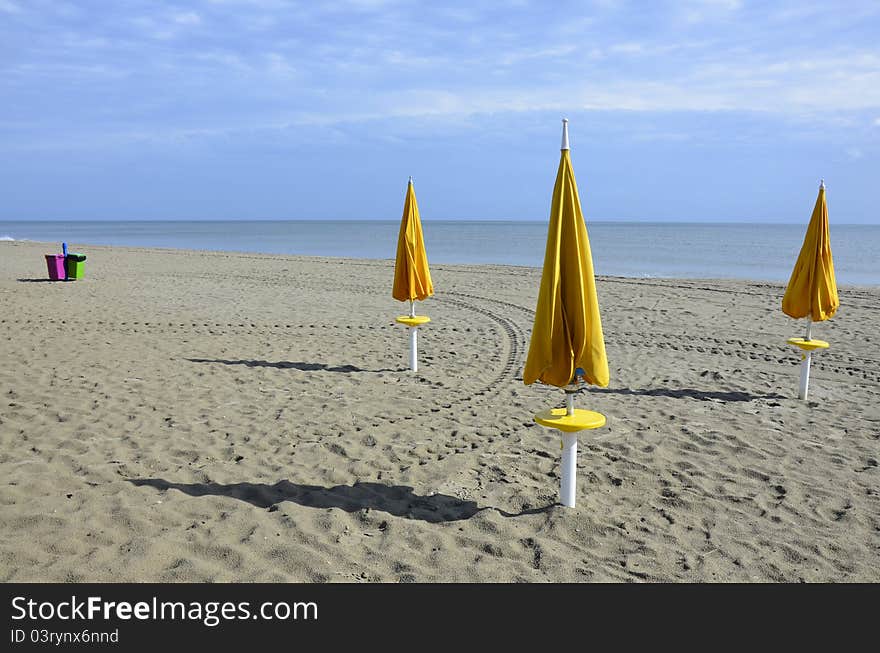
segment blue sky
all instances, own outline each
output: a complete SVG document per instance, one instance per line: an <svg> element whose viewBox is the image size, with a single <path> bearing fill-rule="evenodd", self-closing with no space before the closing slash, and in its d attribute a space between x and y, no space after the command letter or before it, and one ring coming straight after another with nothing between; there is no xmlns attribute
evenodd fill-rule
<svg viewBox="0 0 880 653"><path fill-rule="evenodd" d="M735 0L532 2L446 2L241 0L141 1L0 0L0 220L97 219L400 218L407 177L412 174L424 219L546 219L559 155L560 118L570 118L572 156L587 220L620 219L807 222L821 177L825 177L832 222L880 224L880 2L754 2Z"/></svg>

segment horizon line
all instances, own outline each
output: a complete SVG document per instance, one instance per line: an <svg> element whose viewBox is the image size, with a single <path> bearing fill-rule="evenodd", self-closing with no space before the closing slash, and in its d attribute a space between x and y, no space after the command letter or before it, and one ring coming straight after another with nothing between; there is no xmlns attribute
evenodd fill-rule
<svg viewBox="0 0 880 653"><path fill-rule="evenodd" d="M247 222L251 223L270 222L320 222L324 223L341 222L380 222L399 223L400 218L166 218L148 219L128 218L124 219L102 218L66 218L10 219L0 218L0 224L14 223L176 223ZM809 221L784 221L760 219L711 219L707 220L689 219L663 219L613 218L603 217L599 218L584 219L586 224L611 224L615 223L634 224L659 224L742 225L751 224L787 226L804 224ZM486 223L509 223L546 224L550 218L535 219L531 218L428 218L421 216L421 220L429 222ZM840 226L880 226L880 222L838 222L831 220L833 224Z"/></svg>

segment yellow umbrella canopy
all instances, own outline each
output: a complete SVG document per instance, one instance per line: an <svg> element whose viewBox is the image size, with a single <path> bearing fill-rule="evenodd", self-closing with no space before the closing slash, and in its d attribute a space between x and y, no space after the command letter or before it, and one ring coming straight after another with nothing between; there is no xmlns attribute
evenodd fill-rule
<svg viewBox="0 0 880 653"><path fill-rule="evenodd" d="M783 312L793 318L809 317L813 321L823 321L831 318L839 306L839 299L835 276L829 235L828 216L824 183L822 183L800 252L786 290L782 303Z"/></svg>
<svg viewBox="0 0 880 653"><path fill-rule="evenodd" d="M407 190L399 234L392 296L399 301L423 300L433 295L434 291L427 259L418 207L412 181L410 177Z"/></svg>
<svg viewBox="0 0 880 653"><path fill-rule="evenodd" d="M576 369L581 368L587 383L604 387L608 385L609 374L596 290L590 246L582 212L568 144L567 120L564 119L562 151L553 195L543 270L532 334L523 379L526 385L539 381L561 388L573 382Z"/></svg>

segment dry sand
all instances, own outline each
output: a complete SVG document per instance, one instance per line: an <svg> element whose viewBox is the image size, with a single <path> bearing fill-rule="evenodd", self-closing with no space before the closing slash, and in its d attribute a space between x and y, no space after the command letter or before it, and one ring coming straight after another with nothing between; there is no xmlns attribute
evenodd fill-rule
<svg viewBox="0 0 880 653"><path fill-rule="evenodd" d="M540 272L530 268L433 265L437 295L419 308L434 321L421 332L419 374L408 372L406 330L392 321L404 308L390 297L392 262L86 246L86 279L65 283L47 282L43 255L58 245L4 241L0 246L0 575L2 581L880 581L880 355L880 288L842 288L839 315L813 330L833 347L815 357L810 402L797 401L798 353L784 342L804 328L780 313L781 285L738 281L600 279L598 287L612 380L609 388L579 394L577 405L606 413L608 427L581 436L576 509L557 506L559 438L532 422L532 413L562 402L562 391L521 384Z"/></svg>

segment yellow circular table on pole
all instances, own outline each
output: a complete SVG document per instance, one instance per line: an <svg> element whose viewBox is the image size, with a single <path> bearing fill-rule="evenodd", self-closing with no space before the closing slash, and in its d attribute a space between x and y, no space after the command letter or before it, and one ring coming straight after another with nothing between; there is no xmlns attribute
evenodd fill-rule
<svg viewBox="0 0 880 653"><path fill-rule="evenodd" d="M566 432L577 432L582 430L595 429L604 426L606 422L605 416L598 412L580 409L575 409L572 415L568 413L566 408L554 408L534 415L534 421L543 426Z"/></svg>
<svg viewBox="0 0 880 653"><path fill-rule="evenodd" d="M809 340L798 337L795 337L787 339L787 343L795 346L805 351L810 351L820 349L826 349L830 346L828 342L822 340L814 339Z"/></svg>
<svg viewBox="0 0 880 653"><path fill-rule="evenodd" d="M417 327L427 323L431 321L429 317L425 316L398 316L395 320L399 323L404 324L410 327Z"/></svg>
<svg viewBox="0 0 880 653"><path fill-rule="evenodd" d="M799 392L799 399L806 400L808 396L810 367L811 365L812 352L816 350L829 348L829 343L825 341L811 338L809 339L797 337L787 339L787 343L795 346L799 348L803 351L800 377Z"/></svg>
<svg viewBox="0 0 880 653"><path fill-rule="evenodd" d="M412 372L418 372L417 342L418 340L418 327L430 322L430 318L426 316L409 315L409 316L397 316L396 321L409 327L410 337L410 367Z"/></svg>
<svg viewBox="0 0 880 653"><path fill-rule="evenodd" d="M562 435L562 452L560 488L560 502L567 507L575 507L576 480L577 432L585 430L600 428L606 424L606 417L599 412L571 408L571 394L566 398L569 408L556 408L543 411L534 416L534 421L543 426L559 430Z"/></svg>

